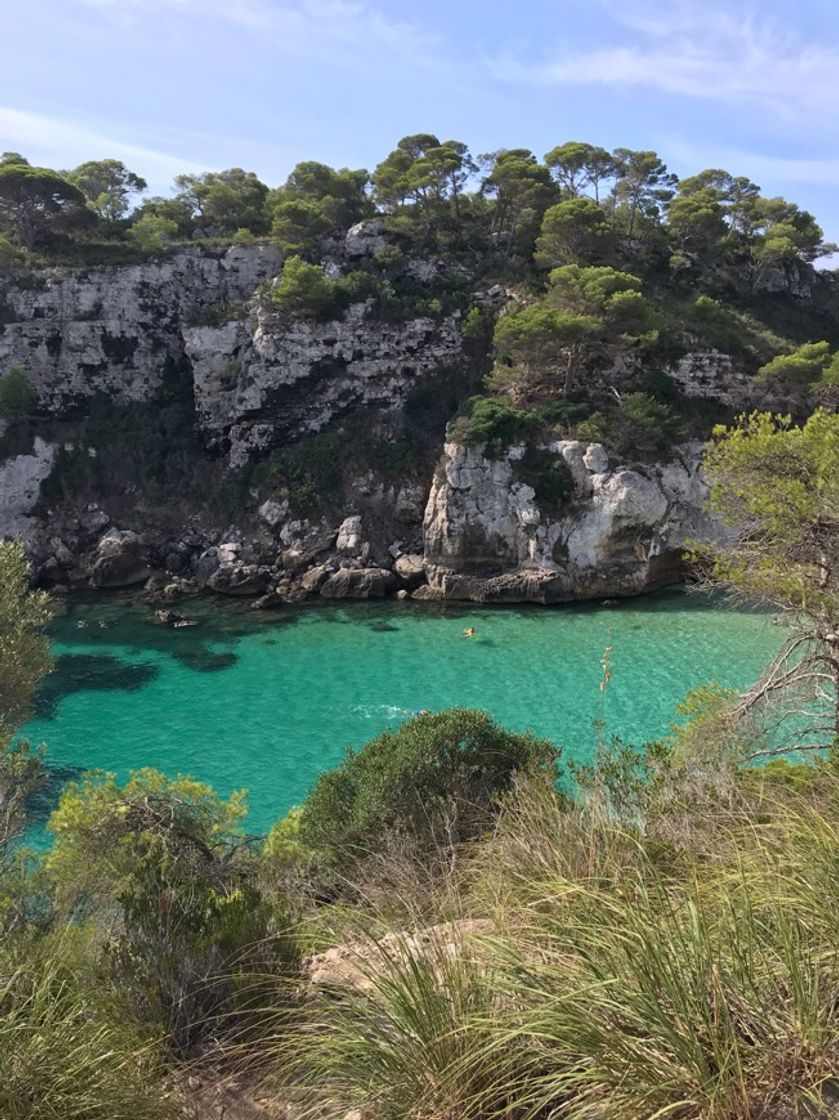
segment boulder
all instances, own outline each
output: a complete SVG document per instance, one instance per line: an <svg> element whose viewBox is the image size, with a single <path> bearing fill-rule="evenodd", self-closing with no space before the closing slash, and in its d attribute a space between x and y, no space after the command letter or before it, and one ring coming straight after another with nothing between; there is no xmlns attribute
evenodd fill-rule
<svg viewBox="0 0 839 1120"><path fill-rule="evenodd" d="M330 568L326 565L320 565L310 569L304 574L300 580L300 587L308 593L315 593L319 591L323 584L328 578L330 574Z"/></svg>
<svg viewBox="0 0 839 1120"><path fill-rule="evenodd" d="M221 594L232 596L258 596L264 594L268 583L269 574L267 570L256 565L251 565L235 563L222 563L212 574L208 579L206 584L208 588Z"/></svg>
<svg viewBox="0 0 839 1120"><path fill-rule="evenodd" d="M214 545L203 551L199 557L195 567L195 577L199 586L204 587L219 567L221 563L218 550Z"/></svg>
<svg viewBox="0 0 839 1120"><path fill-rule="evenodd" d="M350 555L357 555L361 549L362 541L362 519L358 514L345 518L337 532L336 545L338 551Z"/></svg>
<svg viewBox="0 0 839 1120"><path fill-rule="evenodd" d="M144 541L133 531L122 531L113 529L100 540L91 572L91 584L100 588L132 586L146 581L152 573L144 553Z"/></svg>
<svg viewBox="0 0 839 1120"><path fill-rule="evenodd" d="M268 499L259 506L258 512L260 519L273 529L280 525L285 519L288 513L289 507L288 502L284 500L280 502L272 499Z"/></svg>
<svg viewBox="0 0 839 1120"><path fill-rule="evenodd" d="M354 258L372 255L388 242L384 232L384 223L379 219L368 219L360 222L351 227L347 232L344 243L344 251L347 257Z"/></svg>
<svg viewBox="0 0 839 1120"><path fill-rule="evenodd" d="M397 584L393 573L381 568L342 568L335 572L328 578L320 589L321 597L335 599L352 598L361 599L382 598Z"/></svg>
<svg viewBox="0 0 839 1120"><path fill-rule="evenodd" d="M423 556L419 554L401 554L394 563L394 572L406 588L413 589L425 581L425 569Z"/></svg>
<svg viewBox="0 0 839 1120"><path fill-rule="evenodd" d="M332 548L336 540L336 535L334 531L317 538L304 546L285 549L280 555L279 562L284 569L292 573L301 571L308 567L315 558Z"/></svg>

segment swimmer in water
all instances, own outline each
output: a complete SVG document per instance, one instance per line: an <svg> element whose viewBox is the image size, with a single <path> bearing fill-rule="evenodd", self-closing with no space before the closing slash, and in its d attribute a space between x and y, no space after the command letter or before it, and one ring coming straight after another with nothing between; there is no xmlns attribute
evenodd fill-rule
<svg viewBox="0 0 839 1120"><path fill-rule="evenodd" d="M475 636L476 632L475 627L470 627L465 629L462 636L465 637L471 637Z"/></svg>

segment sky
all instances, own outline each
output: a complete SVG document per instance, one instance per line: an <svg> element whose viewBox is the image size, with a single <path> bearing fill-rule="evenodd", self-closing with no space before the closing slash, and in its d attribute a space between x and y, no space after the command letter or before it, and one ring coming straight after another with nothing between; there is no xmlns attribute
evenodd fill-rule
<svg viewBox="0 0 839 1120"><path fill-rule="evenodd" d="M747 175L771 195L781 194L815 213L829 238L839 242L839 9L837 0L396 0L6 0L0 35L0 150L20 151L33 163L67 169L87 159L115 157L148 180L152 192L166 194L176 173L242 166L276 186L299 160L315 159L337 166L373 168L403 135L422 131L467 142L473 153L527 146L539 155L567 140L654 150L681 176L712 166Z"/></svg>

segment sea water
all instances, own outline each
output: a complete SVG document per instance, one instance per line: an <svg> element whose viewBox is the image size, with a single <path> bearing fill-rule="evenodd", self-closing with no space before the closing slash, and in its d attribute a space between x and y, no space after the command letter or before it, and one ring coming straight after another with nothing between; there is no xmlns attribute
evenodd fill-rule
<svg viewBox="0 0 839 1120"><path fill-rule="evenodd" d="M507 727L548 737L578 762L590 760L597 740L593 722L603 720L606 735L637 745L666 733L675 716L675 705L689 690L713 681L735 689L749 684L780 645L781 635L767 613L731 609L720 599L678 592L622 601L612 609L596 605L507 608L454 607L392 602L305 606L264 613L214 599L180 607L198 620L197 626L176 630L155 623L150 607L122 595L75 600L51 628L56 665L37 696L37 715L24 730L29 740L45 742L52 780L40 814L46 815L64 781L92 768L113 771L122 779L134 768L155 767L171 775L188 774L211 784L223 796L243 787L249 791L249 826L260 831L304 797L320 773L386 728L396 729L418 709L482 708ZM604 653L607 649L611 677L602 691Z"/></svg>

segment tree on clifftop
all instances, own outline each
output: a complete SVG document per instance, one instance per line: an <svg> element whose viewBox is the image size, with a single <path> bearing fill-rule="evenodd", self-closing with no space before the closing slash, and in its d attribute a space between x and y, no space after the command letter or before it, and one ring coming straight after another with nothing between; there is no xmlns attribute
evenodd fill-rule
<svg viewBox="0 0 839 1120"><path fill-rule="evenodd" d="M85 197L78 188L56 172L23 164L5 163L0 166L0 228L5 229L13 240L24 249L32 249L46 232L63 218L72 221L76 216L80 222L85 213Z"/></svg>
<svg viewBox="0 0 839 1120"><path fill-rule="evenodd" d="M110 222L116 222L126 216L130 202L130 195L140 193L145 190L147 185L144 179L127 169L121 161L114 159L86 161L67 174L67 179L82 191L92 209L102 218Z"/></svg>
<svg viewBox="0 0 839 1120"><path fill-rule="evenodd" d="M790 627L789 637L758 683L739 701L739 714L763 714L773 725L773 743L767 753L827 747L839 741L839 417L818 409L800 429L787 418L758 412L740 419L734 427L716 427L703 465L711 484L711 508L737 533L733 540L702 548L715 581L750 601L771 606L782 612Z"/></svg>

